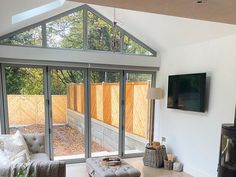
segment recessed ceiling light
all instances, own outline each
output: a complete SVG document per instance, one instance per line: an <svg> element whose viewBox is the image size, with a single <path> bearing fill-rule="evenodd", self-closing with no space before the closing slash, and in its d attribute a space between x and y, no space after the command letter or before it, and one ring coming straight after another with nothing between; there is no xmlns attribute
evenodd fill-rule
<svg viewBox="0 0 236 177"><path fill-rule="evenodd" d="M196 3L200 4L205 3L208 1L206 0L197 0Z"/></svg>

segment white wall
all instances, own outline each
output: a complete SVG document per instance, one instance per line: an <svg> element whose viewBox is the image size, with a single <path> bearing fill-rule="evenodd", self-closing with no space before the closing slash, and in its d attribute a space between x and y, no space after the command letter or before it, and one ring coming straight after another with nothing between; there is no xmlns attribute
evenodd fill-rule
<svg viewBox="0 0 236 177"><path fill-rule="evenodd" d="M167 149L177 155L179 160L184 163L184 170L196 177L216 177L219 151L219 145L221 129L221 124L233 122L234 112L236 100L236 35L226 37L174 49L162 54L161 69L158 75L158 85L165 90L165 98L160 101L160 107L156 118L155 137L160 140L162 136L167 138ZM199 72L206 72L210 80L209 97L208 111L204 113L198 113L174 110L175 109L167 109L167 99L168 75L174 74L195 73ZM159 116L161 120L157 120Z"/></svg>

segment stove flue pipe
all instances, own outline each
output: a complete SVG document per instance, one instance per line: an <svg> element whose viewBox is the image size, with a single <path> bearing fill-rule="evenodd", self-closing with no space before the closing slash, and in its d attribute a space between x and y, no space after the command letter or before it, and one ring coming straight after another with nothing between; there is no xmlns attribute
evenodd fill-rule
<svg viewBox="0 0 236 177"><path fill-rule="evenodd" d="M235 112L234 121L234 125L236 128L236 105L235 107Z"/></svg>

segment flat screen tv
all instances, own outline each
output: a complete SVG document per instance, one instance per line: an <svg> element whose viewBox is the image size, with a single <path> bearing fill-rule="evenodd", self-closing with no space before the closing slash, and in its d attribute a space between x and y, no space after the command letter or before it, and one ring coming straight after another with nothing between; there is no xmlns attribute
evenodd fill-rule
<svg viewBox="0 0 236 177"><path fill-rule="evenodd" d="M196 74L175 75L173 75L169 76L168 87L168 106L166 107L170 108L184 110L199 112L205 112L205 101L206 81L206 73L198 73Z"/></svg>

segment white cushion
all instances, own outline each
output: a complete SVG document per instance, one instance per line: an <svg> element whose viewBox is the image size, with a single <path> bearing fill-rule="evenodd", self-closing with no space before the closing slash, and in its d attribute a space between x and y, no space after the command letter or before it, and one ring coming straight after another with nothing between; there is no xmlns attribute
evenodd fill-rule
<svg viewBox="0 0 236 177"><path fill-rule="evenodd" d="M47 154L45 153L34 153L36 154L32 154L31 159L31 161L46 161L44 162L50 161L50 160Z"/></svg>
<svg viewBox="0 0 236 177"><path fill-rule="evenodd" d="M1 138L0 141L0 150L2 150L3 152L4 148L4 142Z"/></svg>
<svg viewBox="0 0 236 177"><path fill-rule="evenodd" d="M10 164L10 160L9 160L4 152L0 149L0 162L1 166L4 166Z"/></svg>
<svg viewBox="0 0 236 177"><path fill-rule="evenodd" d="M4 151L10 160L13 161L17 158L16 156L20 153L25 154L27 161L31 160L30 159L30 155L28 147L24 139L24 138L20 132L21 131L17 131L14 135L4 140Z"/></svg>

